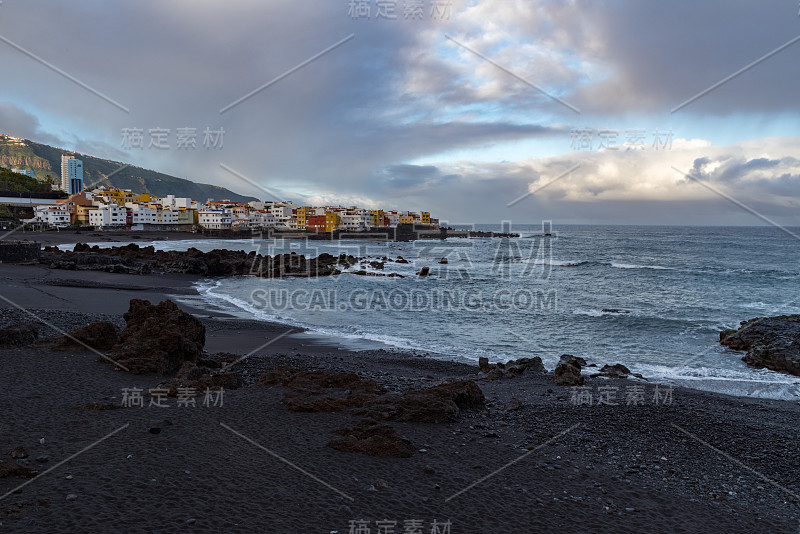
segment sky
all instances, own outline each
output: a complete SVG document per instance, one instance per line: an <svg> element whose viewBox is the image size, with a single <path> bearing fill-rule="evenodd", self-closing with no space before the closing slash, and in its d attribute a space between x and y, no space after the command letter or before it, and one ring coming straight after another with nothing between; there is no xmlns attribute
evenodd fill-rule
<svg viewBox="0 0 800 534"><path fill-rule="evenodd" d="M664 2L633 0L259 0L99 1L4 0L0 5L0 132L227 188L266 200L287 199L306 205L336 204L430 212L449 223L535 223L549 219L558 224L800 225L800 5L794 0L700 0ZM195 136L195 149L179 141ZM131 133L141 131L142 147Z"/></svg>

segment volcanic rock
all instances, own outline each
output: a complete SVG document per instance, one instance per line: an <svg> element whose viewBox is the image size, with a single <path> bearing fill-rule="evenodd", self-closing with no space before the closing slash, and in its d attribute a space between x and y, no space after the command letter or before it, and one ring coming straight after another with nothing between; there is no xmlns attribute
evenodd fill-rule
<svg viewBox="0 0 800 534"><path fill-rule="evenodd" d="M88 346L97 350L104 351L112 349L119 341L119 330L114 324L107 321L97 321L83 327L70 331L67 335L62 338L60 348L73 348L83 346Z"/></svg>
<svg viewBox="0 0 800 534"><path fill-rule="evenodd" d="M192 362L202 357L205 340L205 327L198 319L183 311L171 300L166 300L155 306L144 300L131 299L129 310L123 315L127 325L120 335L118 344L113 347L111 355L114 360L135 374L149 374L164 375L178 371L186 361Z"/></svg>
<svg viewBox="0 0 800 534"><path fill-rule="evenodd" d="M738 330L726 330L720 333L720 343L735 350L746 350L746 354L742 359L749 365L758 368L766 368L776 371L784 372L800 377L800 315L785 315L783 316L756 318L742 322Z"/></svg>
<svg viewBox="0 0 800 534"><path fill-rule="evenodd" d="M385 425L376 425L374 426L358 426L336 430L335 433L341 435L332 438L327 445L339 451L364 454L374 456L406 458L412 456L415 449L410 441L398 435L393 427Z"/></svg>
<svg viewBox="0 0 800 534"><path fill-rule="evenodd" d="M412 390L400 394L392 393L383 395L368 403L360 413L378 420L388 420L406 422L438 423L454 421L459 418L461 410L475 410L484 408L485 400L483 393L474 381L467 380L450 383L419 390Z"/></svg>
<svg viewBox="0 0 800 534"><path fill-rule="evenodd" d="M570 386L582 385L584 382L584 378L581 374L581 368L586 365L586 361L582 358L567 354L561 356L559 362L554 371L554 381L557 385Z"/></svg>
<svg viewBox="0 0 800 534"><path fill-rule="evenodd" d="M617 364L611 365L606 364L601 368L599 372L591 375L592 377L596 377L601 376L612 378L624 378L631 374L630 370L625 366L621 364Z"/></svg>
<svg viewBox="0 0 800 534"><path fill-rule="evenodd" d="M38 329L34 326L26 323L15 323L0 330L0 346L11 347L22 347L33 343L38 339L39 335Z"/></svg>

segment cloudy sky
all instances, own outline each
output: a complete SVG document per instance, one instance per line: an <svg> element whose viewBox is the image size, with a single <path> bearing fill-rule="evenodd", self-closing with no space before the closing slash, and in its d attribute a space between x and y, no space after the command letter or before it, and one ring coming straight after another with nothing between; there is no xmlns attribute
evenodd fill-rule
<svg viewBox="0 0 800 534"><path fill-rule="evenodd" d="M646 224L800 224L800 9L796 0L683 0L676 2L548 0L245 0L99 1L4 0L0 6L0 132L134 164L267 199L273 194L305 203L329 203L430 211L451 223L534 222ZM178 128L195 128L197 149L178 149ZM205 129L225 131L222 147L204 147ZM151 147L150 129L170 129L165 148ZM143 148L126 146L125 128L143 130Z"/></svg>

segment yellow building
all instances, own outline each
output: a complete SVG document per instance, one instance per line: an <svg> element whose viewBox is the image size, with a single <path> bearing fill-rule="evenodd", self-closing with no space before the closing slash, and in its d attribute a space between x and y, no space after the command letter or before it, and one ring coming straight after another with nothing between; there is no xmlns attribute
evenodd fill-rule
<svg viewBox="0 0 800 534"><path fill-rule="evenodd" d="M325 222L326 232L331 232L339 226L340 222L340 217L336 212L326 211L326 217Z"/></svg>
<svg viewBox="0 0 800 534"><path fill-rule="evenodd" d="M430 213L428 212L421 212L420 217L420 223L424 225L430 225L431 223Z"/></svg>
<svg viewBox="0 0 800 534"><path fill-rule="evenodd" d="M75 220L72 222L82 225L89 225L89 211L97 209L97 206L91 205L75 205Z"/></svg>
<svg viewBox="0 0 800 534"><path fill-rule="evenodd" d="M371 220L371 225L373 228L378 227L380 228L385 226L385 219L384 221L385 213L383 210L370 210Z"/></svg>
<svg viewBox="0 0 800 534"><path fill-rule="evenodd" d="M114 202L119 206L123 206L129 202L134 203L139 202L139 198L141 195L132 193L131 191L126 191L113 188L98 193L99 196L107 198L109 202Z"/></svg>
<svg viewBox="0 0 800 534"><path fill-rule="evenodd" d="M400 215L398 221L399 224L413 224L414 222L413 215L409 214L404 214L406 215Z"/></svg>
<svg viewBox="0 0 800 534"><path fill-rule="evenodd" d="M299 207L296 211L297 225L298 229L302 230L306 230L308 226L308 215L316 208L305 206Z"/></svg>

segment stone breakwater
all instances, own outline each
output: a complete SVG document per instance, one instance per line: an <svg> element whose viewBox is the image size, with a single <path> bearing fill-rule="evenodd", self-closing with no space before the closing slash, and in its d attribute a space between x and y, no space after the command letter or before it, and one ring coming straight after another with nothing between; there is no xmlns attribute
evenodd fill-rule
<svg viewBox="0 0 800 534"><path fill-rule="evenodd" d="M133 274L149 274L155 272L188 274L202 276L224 276L251 275L263 277L281 277L285 276L306 277L327 276L337 274L357 263L360 259L349 255L333 256L327 253L311 259L295 253L266 256L250 252L216 249L206 253L192 247L186 251L156 251L153 246L141 247L135 244L118 247L102 248L79 243L75 245L73 251L62 251L54 247L45 247L39 261L52 269L89 270Z"/></svg>
<svg viewBox="0 0 800 534"><path fill-rule="evenodd" d="M0 263L18 263L35 262L39 260L41 252L41 247L39 243L34 243L14 241L0 241Z"/></svg>
<svg viewBox="0 0 800 534"><path fill-rule="evenodd" d="M128 274L174 273L194 275L205 277L219 277L249 275L268 278L293 277L303 277L310 278L342 274L345 270L357 265L362 268L348 271L352 275L404 278L401 274L376 272L383 270L386 263L409 264L401 255L393 259L385 256L377 259L341 254L337 256L324 253L312 259L295 253L268 256L250 252L216 249L206 253L192 247L186 251L156 251L153 246L141 247L136 244L107 248L77 243L72 251L63 251L55 247L45 247L38 261L52 269L101 271ZM426 277L429 273L429 268L424 266L418 275ZM374 271L367 271L365 267L371 267Z"/></svg>

